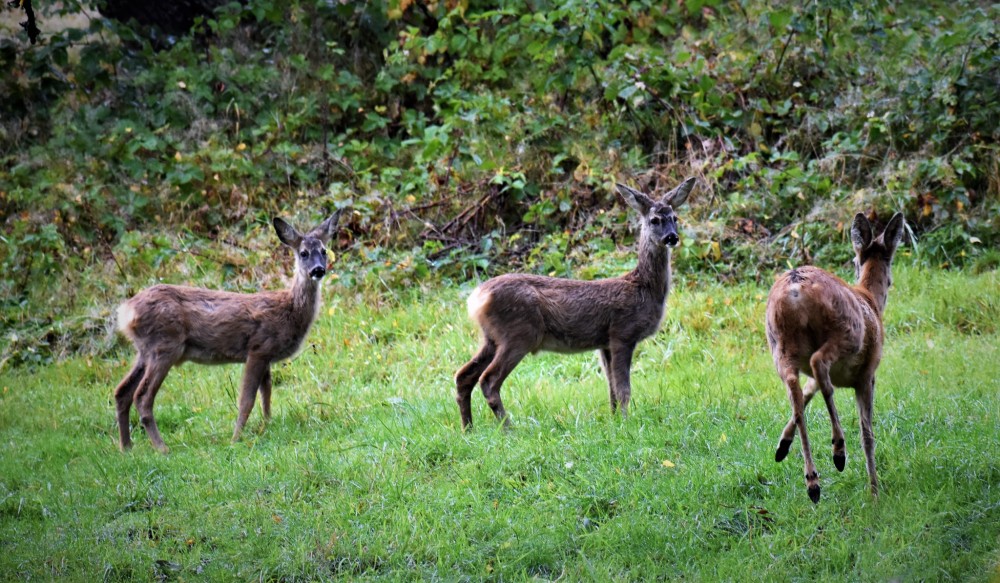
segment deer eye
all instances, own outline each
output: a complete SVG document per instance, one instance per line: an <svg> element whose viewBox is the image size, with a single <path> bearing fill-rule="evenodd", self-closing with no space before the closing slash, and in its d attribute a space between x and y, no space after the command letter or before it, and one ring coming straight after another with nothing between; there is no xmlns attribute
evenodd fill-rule
<svg viewBox="0 0 1000 583"><path fill-rule="evenodd" d="M663 223L663 219L661 217L657 216L653 216L650 220L650 224L657 226L661 225Z"/></svg>
<svg viewBox="0 0 1000 583"><path fill-rule="evenodd" d="M300 257L303 259L307 259L309 256L309 252L305 250L302 250L300 253Z"/></svg>

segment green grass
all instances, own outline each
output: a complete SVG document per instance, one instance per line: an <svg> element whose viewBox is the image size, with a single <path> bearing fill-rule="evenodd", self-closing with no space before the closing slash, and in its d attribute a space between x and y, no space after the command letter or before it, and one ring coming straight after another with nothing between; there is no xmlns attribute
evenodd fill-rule
<svg viewBox="0 0 1000 583"><path fill-rule="evenodd" d="M876 502L868 493L852 393L838 390L837 399L847 436L848 466L842 474L833 469L825 407L813 403L808 416L823 492L818 506L807 499L797 441L785 463L773 462L774 448L790 409L762 337L765 287L688 284L680 275L660 334L640 345L633 371L633 410L627 421L611 415L605 382L594 355L533 355L517 368L502 390L515 427L499 430L480 393L473 394L474 431L461 432L451 375L476 349L475 331L464 315L464 290L450 287L424 289L378 301L331 288L308 347L295 361L275 367L274 419L264 431L257 408L241 443L229 444L241 367L184 366L171 371L155 409L170 455L158 455L138 428L131 453L118 453L111 391L128 367L132 352L123 345L113 359L75 358L35 371L5 371L0 381L0 580L161 580L467 579L610 580L1000 580L1000 282L995 271L977 276L897 266L887 314L889 337L879 376L874 423L882 493Z"/></svg>

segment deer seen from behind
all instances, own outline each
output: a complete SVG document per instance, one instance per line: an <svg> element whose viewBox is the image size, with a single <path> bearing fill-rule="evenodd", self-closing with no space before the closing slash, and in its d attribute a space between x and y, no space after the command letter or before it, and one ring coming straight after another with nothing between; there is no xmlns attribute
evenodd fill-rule
<svg viewBox="0 0 1000 583"><path fill-rule="evenodd" d="M480 348L473 358L456 372L457 401L464 429L472 425L471 394L477 382L497 419L508 425L509 420L500 395L501 384L525 356L540 350L567 353L597 350L608 381L612 412L620 408L622 415L626 414L631 395L630 368L637 343L655 333L660 326L670 285L670 251L679 241L675 209L685 202L695 183L695 178L690 178L657 200L619 183L617 190L630 206L639 213L640 225L638 260L634 270L620 277L593 281L585 281L524 274L506 274L486 281L474 290L467 302L469 316L480 328L482 338Z"/></svg>
<svg viewBox="0 0 1000 583"><path fill-rule="evenodd" d="M874 455L875 441L872 429L872 414L876 372L882 355L884 337L883 314L891 281L891 264L894 253L903 236L904 222L902 214L896 213L879 236L874 238L869 220L860 212L855 218L850 232L854 249L857 284L852 286L824 270L807 266L790 270L779 277L769 293L766 311L766 335L778 374L786 386L793 414L782 432L775 457L779 463L787 456L797 427L801 441L808 495L815 504L820 498L819 478L812 457L806 429L805 407L818 390L824 396L833 429L833 462L839 472L847 464L844 437L834 402L834 387L849 387L854 389L859 418L860 432L872 494L877 497L878 487ZM809 378L803 391L799 383L799 372L805 373Z"/></svg>
<svg viewBox="0 0 1000 583"><path fill-rule="evenodd" d="M153 413L154 400L171 367L189 361L204 364L245 363L238 403L238 415L232 439L237 440L260 393L265 422L271 417L271 363L292 357L298 352L319 310L321 281L327 270L327 245L335 232L340 215L339 211L304 236L281 218L273 218L273 226L281 243L295 251L295 273L291 287L285 290L243 294L172 285L155 285L140 292L119 307L117 324L120 331L130 339L137 351L134 365L114 391L120 437L119 447L124 451L131 447L129 420L131 405L135 404L141 423L155 448L163 453L169 452L159 432Z"/></svg>

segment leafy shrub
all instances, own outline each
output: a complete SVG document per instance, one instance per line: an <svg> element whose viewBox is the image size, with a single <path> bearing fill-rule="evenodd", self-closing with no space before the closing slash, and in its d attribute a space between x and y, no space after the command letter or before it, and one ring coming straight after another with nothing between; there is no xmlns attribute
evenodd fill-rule
<svg viewBox="0 0 1000 583"><path fill-rule="evenodd" d="M998 167L1000 72L997 8L976 2L891 4L837 0L800 6L750 3L575 0L524 2L469 0L281 3L257 0L226 5L189 36L153 43L148 32L98 17L47 35L32 49L22 37L0 40L0 63L12 73L0 80L0 220L4 225L0 280L5 310L42 301L32 283L58 269L102 274L118 248L138 264L157 261L148 240L176 231L207 240L241 239L276 213L313 216L349 206L352 210L338 245L349 263L340 284L381 291L434 278L465 280L510 268L584 277L607 275L594 259L618 264L620 245L629 245L628 218L613 194L615 181L630 180L655 191L686 175L698 175L704 184L685 215L687 234L676 267L692 277L761 278L790 263L842 261L847 221L857 211L905 212L919 242L914 258L932 265L990 265L989 250L997 246L1000 176ZM76 303L75 276L64 280L49 309L68 310ZM81 11L81 2L51 7L40 18Z"/></svg>

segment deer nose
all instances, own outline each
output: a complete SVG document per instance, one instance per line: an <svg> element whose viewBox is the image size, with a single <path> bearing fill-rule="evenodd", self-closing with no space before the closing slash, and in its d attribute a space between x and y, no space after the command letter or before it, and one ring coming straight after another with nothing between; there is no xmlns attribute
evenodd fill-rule
<svg viewBox="0 0 1000 583"><path fill-rule="evenodd" d="M318 280L322 278L326 273L326 269L322 266L315 266L310 272L310 277L314 280Z"/></svg>
<svg viewBox="0 0 1000 583"><path fill-rule="evenodd" d="M669 233L664 237L664 241L668 246L673 247L677 245L679 241L677 234L673 233Z"/></svg>

